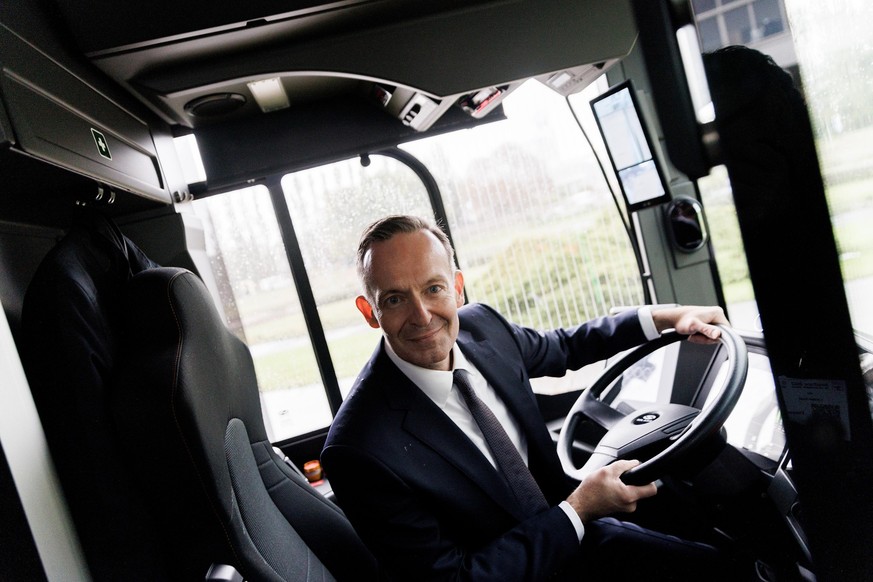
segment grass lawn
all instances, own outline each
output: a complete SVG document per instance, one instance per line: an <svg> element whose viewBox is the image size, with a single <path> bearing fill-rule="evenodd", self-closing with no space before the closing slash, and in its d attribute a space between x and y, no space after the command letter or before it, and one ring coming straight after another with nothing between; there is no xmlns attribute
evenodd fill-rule
<svg viewBox="0 0 873 582"><path fill-rule="evenodd" d="M311 345L306 341L300 345L258 357L255 361L261 391L305 386L322 382ZM355 378L375 348L380 336L378 331L367 327L343 337L328 341L332 361L338 378Z"/></svg>

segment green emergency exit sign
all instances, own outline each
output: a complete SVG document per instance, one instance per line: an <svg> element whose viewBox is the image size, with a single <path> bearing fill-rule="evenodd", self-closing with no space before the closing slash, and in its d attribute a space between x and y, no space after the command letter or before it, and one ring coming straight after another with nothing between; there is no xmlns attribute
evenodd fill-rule
<svg viewBox="0 0 873 582"><path fill-rule="evenodd" d="M113 159L107 142L103 133L91 127L91 133L95 143L98 151L101 156L109 160Z"/></svg>

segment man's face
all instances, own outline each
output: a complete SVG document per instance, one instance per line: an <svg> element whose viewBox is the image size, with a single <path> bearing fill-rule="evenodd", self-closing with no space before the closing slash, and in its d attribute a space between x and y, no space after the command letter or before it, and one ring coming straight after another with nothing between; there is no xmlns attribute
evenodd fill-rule
<svg viewBox="0 0 873 582"><path fill-rule="evenodd" d="M357 297L356 305L371 326L382 329L386 339L399 357L408 362L425 368L449 370L450 353L458 334L458 321L457 310L463 303L463 277L460 271L454 272L445 248L431 232L419 231L414 233L399 233L388 240L374 243L364 259L365 275L371 294L372 303L362 296Z"/></svg>

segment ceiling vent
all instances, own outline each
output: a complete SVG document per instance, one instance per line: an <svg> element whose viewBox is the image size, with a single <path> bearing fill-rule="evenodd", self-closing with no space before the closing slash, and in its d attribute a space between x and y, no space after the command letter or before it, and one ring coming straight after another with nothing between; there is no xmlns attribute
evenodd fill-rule
<svg viewBox="0 0 873 582"><path fill-rule="evenodd" d="M218 118L229 114L241 108L246 102L245 96L235 93L219 93L205 96L195 99L187 103L184 108L187 113L199 118Z"/></svg>

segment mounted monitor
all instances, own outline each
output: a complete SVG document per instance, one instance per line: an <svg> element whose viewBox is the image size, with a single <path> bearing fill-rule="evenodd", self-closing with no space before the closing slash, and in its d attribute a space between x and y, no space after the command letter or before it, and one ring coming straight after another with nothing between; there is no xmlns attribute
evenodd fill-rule
<svg viewBox="0 0 873 582"><path fill-rule="evenodd" d="M669 201L671 199L661 167L653 152L653 147L636 98L632 83L628 80L613 87L590 102L597 123L604 140L609 157L616 174L629 212Z"/></svg>

